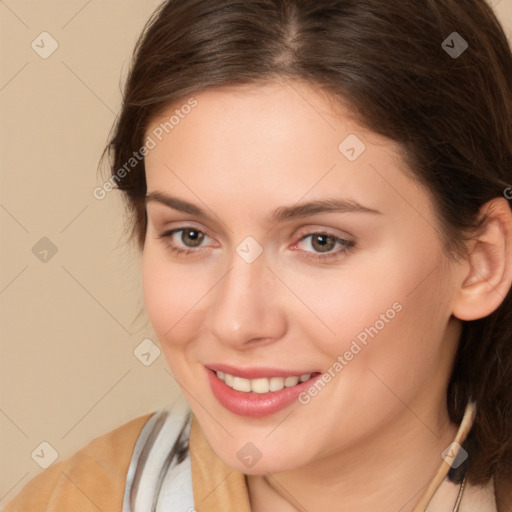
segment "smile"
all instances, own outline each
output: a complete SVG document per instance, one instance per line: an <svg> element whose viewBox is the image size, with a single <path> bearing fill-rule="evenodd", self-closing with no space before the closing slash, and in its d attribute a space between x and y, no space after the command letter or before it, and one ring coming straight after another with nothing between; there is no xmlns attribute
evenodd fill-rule
<svg viewBox="0 0 512 512"><path fill-rule="evenodd" d="M225 365L210 365L205 368L212 393L220 405L232 413L242 416L260 418L274 414L290 406L296 402L300 394L314 384L322 375L319 371L306 372L281 370L276 368L237 368Z"/></svg>
<svg viewBox="0 0 512 512"><path fill-rule="evenodd" d="M235 390L248 393L252 392L261 394L264 393L279 391L286 387L292 387L296 385L300 382L305 382L309 380L313 374L312 373L308 373L298 376L279 377L263 378L249 379L232 375L228 373L217 371L216 373L218 378L223 381L226 385Z"/></svg>

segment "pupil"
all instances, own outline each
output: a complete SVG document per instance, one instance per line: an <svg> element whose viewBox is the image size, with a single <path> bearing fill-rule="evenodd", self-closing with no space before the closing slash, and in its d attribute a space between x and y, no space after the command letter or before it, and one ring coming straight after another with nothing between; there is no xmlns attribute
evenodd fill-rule
<svg viewBox="0 0 512 512"><path fill-rule="evenodd" d="M190 240L194 243L191 244L191 246L195 246L200 245L200 244L202 240L202 236L199 231L195 230L187 230L183 232L183 234L182 238L186 245L187 241L183 238L186 234L189 242Z"/></svg>
<svg viewBox="0 0 512 512"><path fill-rule="evenodd" d="M313 245L314 247L316 243L318 244L319 243L320 252L328 252L331 248L332 250L333 243L332 236L328 235L317 235L313 240ZM329 242L330 239L330 244Z"/></svg>

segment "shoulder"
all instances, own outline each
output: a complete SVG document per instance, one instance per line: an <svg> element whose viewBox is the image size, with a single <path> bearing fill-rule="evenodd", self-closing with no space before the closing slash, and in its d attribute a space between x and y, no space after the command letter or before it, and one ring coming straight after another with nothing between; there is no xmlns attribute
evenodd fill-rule
<svg viewBox="0 0 512 512"><path fill-rule="evenodd" d="M484 484L474 485L467 482L460 504L460 512L512 512L512 481L510 478L494 476Z"/></svg>
<svg viewBox="0 0 512 512"><path fill-rule="evenodd" d="M131 459L133 448L142 429L154 412L136 418L109 432L96 438L67 459L54 464L30 480L21 491L7 506L4 512L44 512L70 510L77 512L97 512L98 509L112 512L121 510L126 474Z"/></svg>

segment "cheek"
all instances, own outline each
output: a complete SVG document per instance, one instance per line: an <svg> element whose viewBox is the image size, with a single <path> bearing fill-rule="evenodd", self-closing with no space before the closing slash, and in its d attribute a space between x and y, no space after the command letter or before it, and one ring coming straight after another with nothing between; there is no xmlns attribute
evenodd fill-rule
<svg viewBox="0 0 512 512"><path fill-rule="evenodd" d="M162 256L157 249L146 247L142 257L142 276L143 292L146 311L153 328L162 346L169 344L183 343L187 341L187 334L184 330L190 323L190 316L194 311L193 307L204 293L201 279L187 275L190 271L178 265L173 265L163 260Z"/></svg>
<svg viewBox="0 0 512 512"><path fill-rule="evenodd" d="M307 303L317 316L308 315L308 332L312 332L327 354L334 360L348 350L347 358L357 358L364 367L387 360L391 364L406 364L408 358L430 357L436 350L436 343L440 343L449 315L448 298L440 296L439 290L444 279L436 252L425 252L421 258L416 257L405 260L398 257L400 251L390 251L371 261L361 261L335 276L331 275L314 279L295 279L298 294L307 298Z"/></svg>
<svg viewBox="0 0 512 512"><path fill-rule="evenodd" d="M448 285L448 276L436 264L434 255L427 265L422 265L421 261L398 268L392 274L393 286L380 288L380 297L384 299L368 321L372 326L366 325L362 335L368 334L367 344L361 353L361 369L370 371L367 392L373 387L385 395L392 390L404 400L410 400L419 389L430 379L432 384L443 373L446 363L449 359L449 345L445 339L447 324L450 317L449 294L441 295L440 290ZM395 314L385 309L394 303ZM381 313L385 313L380 323L378 320Z"/></svg>
<svg viewBox="0 0 512 512"><path fill-rule="evenodd" d="M385 332L391 324L400 322L400 313L403 308L409 278L406 273L390 265L385 265L382 258L377 263L365 261L351 263L337 271L314 275L290 276L288 280L294 283L294 292L303 299L313 313L297 315L296 319L301 322L307 322L306 330L311 333L315 340L319 340L326 352L334 356L348 350L353 340L366 341Z"/></svg>

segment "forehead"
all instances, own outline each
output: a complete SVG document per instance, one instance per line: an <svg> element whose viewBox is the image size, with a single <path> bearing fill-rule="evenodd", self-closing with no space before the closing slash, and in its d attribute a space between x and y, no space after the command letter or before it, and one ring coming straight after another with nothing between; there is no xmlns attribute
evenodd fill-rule
<svg viewBox="0 0 512 512"><path fill-rule="evenodd" d="M289 167L301 168L307 166L313 171L329 160L332 166L344 154L340 152L340 145L348 137L358 153L364 149L366 159L381 160L383 151L390 158L398 159L398 147L391 141L370 131L356 122L350 110L307 84L287 82L247 86L237 86L209 89L193 96L184 98L166 109L150 123L146 134L155 140L156 147L147 155L146 160L149 167L165 161L179 164L187 162L192 165L207 158L209 162L206 170L220 166L237 170L237 175L242 175L245 168L250 172L266 169L280 170L279 176Z"/></svg>
<svg viewBox="0 0 512 512"><path fill-rule="evenodd" d="M368 206L393 210L396 215L405 214L403 197L421 207L429 208L425 192L408 176L397 144L359 124L352 113L341 103L336 103L306 84L288 82L253 86L242 86L207 90L193 96L194 108L188 108L190 97L169 107L150 123L146 135L155 139L156 146L145 156L148 191L170 192L196 204L198 198L223 198L223 204L239 205L253 203L263 206L293 204L302 198L310 200L335 196L357 201Z"/></svg>

